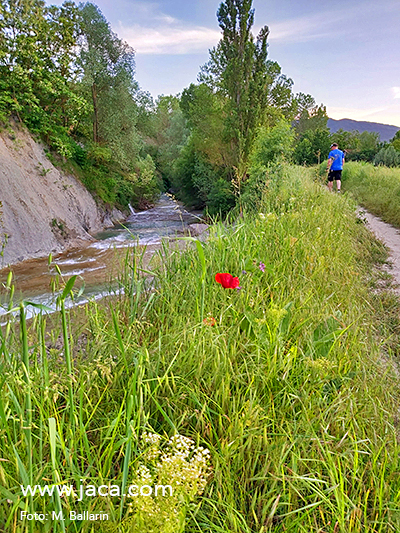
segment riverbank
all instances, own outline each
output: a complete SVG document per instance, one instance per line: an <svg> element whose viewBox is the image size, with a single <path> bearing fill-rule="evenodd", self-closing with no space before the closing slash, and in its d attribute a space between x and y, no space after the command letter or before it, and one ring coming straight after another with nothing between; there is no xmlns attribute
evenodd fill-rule
<svg viewBox="0 0 400 533"><path fill-rule="evenodd" d="M55 168L46 155L44 146L35 141L29 133L20 125L11 122L9 127L0 131L0 268L29 259L54 254L73 247L82 246L94 240L92 234L98 232L117 221L122 221L126 217L122 212L99 207L92 196L76 178Z"/></svg>
<svg viewBox="0 0 400 533"><path fill-rule="evenodd" d="M374 265L386 262L386 250L355 217L355 202L343 195L333 195L312 181L312 172L302 168L286 168L283 180L275 184L258 214L245 214L236 226L216 225L207 240L182 252L165 246L143 270L155 280L151 287L145 283L138 254L127 265L123 294L112 300L112 305L102 306L94 302L85 306L86 320L74 326L74 313L53 332L64 340L47 351L40 317L32 325L21 348L11 326L2 346L4 416L0 418L0 429L6 436L0 443L5 492L12 505L0 500L0 515L20 533L30 524L14 521L18 507L41 512L108 512L111 524L95 523L98 531L181 533L230 531L240 533L317 530L359 533L399 531L399 444L396 431L400 385L390 365L382 366L382 350L390 360L396 356L393 339L386 336L390 328L386 294L371 291L380 276ZM121 486L129 482L155 483L159 480L154 461L147 451L144 432L155 442L177 433L210 450L211 475L207 475L207 484L184 497L127 501L119 497L89 498L79 502L71 496L60 499L24 498L18 487L28 480L39 485L43 479L79 484L81 478L89 483ZM185 482L187 463L173 463L170 474L174 488ZM238 288L225 288L215 280L216 273L229 273L239 280ZM81 532L90 531L91 523L72 524ZM32 425L18 422L30 418Z"/></svg>
<svg viewBox="0 0 400 533"><path fill-rule="evenodd" d="M189 213L173 198L167 195L162 195L154 207L147 210L132 213L123 224L117 224L95 235L92 242L81 243L79 247L46 257L27 260L0 270L0 283L5 284L10 272L12 272L15 289L14 302L25 300L55 308L57 293L53 293L52 286L54 278L58 276L68 280L71 276L77 276L76 286L85 288L75 305L94 298L100 298L104 295L119 289L118 281L123 275L126 265L132 253L131 248L138 247L138 252L143 254L143 259L146 263L156 250L161 249L163 240L172 240L185 235L199 235L206 231L207 225L199 223L199 213ZM5 296L0 294L0 316L7 312L7 305L2 308Z"/></svg>

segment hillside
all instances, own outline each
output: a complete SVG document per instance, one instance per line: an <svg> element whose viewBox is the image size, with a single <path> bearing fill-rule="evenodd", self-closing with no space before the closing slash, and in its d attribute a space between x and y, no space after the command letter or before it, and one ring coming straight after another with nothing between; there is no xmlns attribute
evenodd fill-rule
<svg viewBox="0 0 400 533"><path fill-rule="evenodd" d="M0 132L0 251L4 244L3 256L0 260L0 267L21 261L28 258L44 256L51 252L55 253L93 239L89 233L99 231L113 222L104 210L99 208L94 199L81 183L71 175L63 174L53 166L46 156L43 146L34 141L27 131L15 125ZM118 219L118 211L112 215Z"/></svg>
<svg viewBox="0 0 400 533"><path fill-rule="evenodd" d="M400 127L397 126L365 121L358 121L350 119L343 119L337 120L329 118L328 121L328 127L332 133L334 133L341 129L345 131L351 131L358 130L360 133L365 131L370 132L375 132L379 134L381 142L389 141L393 138L396 132L400 130Z"/></svg>

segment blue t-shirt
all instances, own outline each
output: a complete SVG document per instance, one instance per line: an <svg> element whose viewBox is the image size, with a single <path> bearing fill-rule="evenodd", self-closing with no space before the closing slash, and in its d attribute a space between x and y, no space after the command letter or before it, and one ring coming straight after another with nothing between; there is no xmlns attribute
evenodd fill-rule
<svg viewBox="0 0 400 533"><path fill-rule="evenodd" d="M331 170L342 170L343 166L344 157L344 153L340 150L336 149L329 152L329 159L333 159L333 161L330 167Z"/></svg>

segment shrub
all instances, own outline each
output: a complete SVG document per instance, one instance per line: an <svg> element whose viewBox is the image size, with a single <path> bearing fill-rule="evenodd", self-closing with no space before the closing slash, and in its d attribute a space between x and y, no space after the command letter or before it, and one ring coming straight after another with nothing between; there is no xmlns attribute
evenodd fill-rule
<svg viewBox="0 0 400 533"><path fill-rule="evenodd" d="M251 166L267 165L270 163L281 160L289 160L293 152L294 132L289 123L283 120L271 129L261 127L254 144L254 148L250 158Z"/></svg>
<svg viewBox="0 0 400 533"><path fill-rule="evenodd" d="M384 165L382 166L393 167L400 166L400 152L395 149L394 147L389 145L389 146L381 148L381 149L376 155L373 162L375 166Z"/></svg>
<svg viewBox="0 0 400 533"><path fill-rule="evenodd" d="M212 185L208 196L207 203L207 212L212 216L216 215L220 215L225 216L235 205L235 196L233 192L231 184L222 178L218 178Z"/></svg>

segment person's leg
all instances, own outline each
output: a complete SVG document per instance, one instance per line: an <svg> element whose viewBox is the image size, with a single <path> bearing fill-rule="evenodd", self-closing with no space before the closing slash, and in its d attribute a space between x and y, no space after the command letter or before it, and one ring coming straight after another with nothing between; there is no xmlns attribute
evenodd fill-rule
<svg viewBox="0 0 400 533"><path fill-rule="evenodd" d="M333 180L332 171L329 171L328 176L328 187L329 191L332 191L333 189Z"/></svg>
<svg viewBox="0 0 400 533"><path fill-rule="evenodd" d="M335 177L336 181L337 192L340 192L341 190L341 180L342 170L338 170Z"/></svg>

